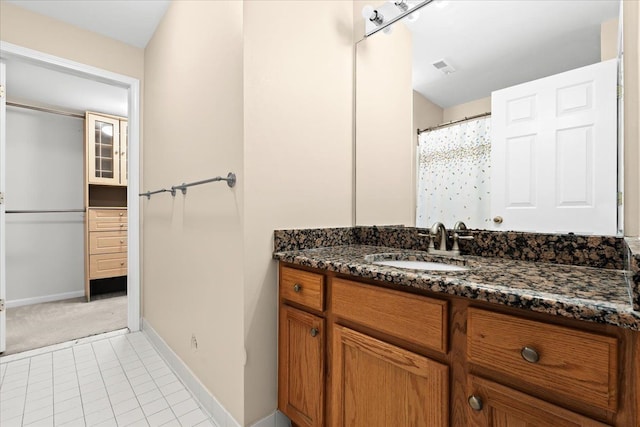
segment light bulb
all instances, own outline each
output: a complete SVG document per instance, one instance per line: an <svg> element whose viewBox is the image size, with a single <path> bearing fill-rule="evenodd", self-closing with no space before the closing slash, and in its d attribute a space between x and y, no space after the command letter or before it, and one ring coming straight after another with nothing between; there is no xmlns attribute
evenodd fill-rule
<svg viewBox="0 0 640 427"><path fill-rule="evenodd" d="M362 10L362 14L363 18L368 20L371 18L375 11L373 7L369 5L365 5Z"/></svg>
<svg viewBox="0 0 640 427"><path fill-rule="evenodd" d="M367 20L374 23L377 26L381 25L384 21L384 17L376 10L371 6L368 5L363 8L362 12L362 16Z"/></svg>

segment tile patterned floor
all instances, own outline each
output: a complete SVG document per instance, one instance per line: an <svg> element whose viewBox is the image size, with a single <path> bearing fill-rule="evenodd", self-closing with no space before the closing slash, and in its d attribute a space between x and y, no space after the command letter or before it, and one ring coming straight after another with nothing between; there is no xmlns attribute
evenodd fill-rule
<svg viewBox="0 0 640 427"><path fill-rule="evenodd" d="M4 362L0 358L0 423L1 427L28 426L134 426L164 426L203 427L216 425L168 366L145 336L140 332L115 336L52 351L21 359Z"/></svg>

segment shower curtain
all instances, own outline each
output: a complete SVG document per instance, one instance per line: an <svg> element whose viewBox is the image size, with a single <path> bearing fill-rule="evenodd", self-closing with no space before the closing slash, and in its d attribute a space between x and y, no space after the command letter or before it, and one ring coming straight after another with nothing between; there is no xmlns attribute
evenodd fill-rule
<svg viewBox="0 0 640 427"><path fill-rule="evenodd" d="M419 137L418 154L418 182L416 227L430 227L436 222L441 222L450 229L456 221L462 221L470 228L480 228L485 229L490 227L490 212L491 118L487 117L431 131L421 133Z"/></svg>

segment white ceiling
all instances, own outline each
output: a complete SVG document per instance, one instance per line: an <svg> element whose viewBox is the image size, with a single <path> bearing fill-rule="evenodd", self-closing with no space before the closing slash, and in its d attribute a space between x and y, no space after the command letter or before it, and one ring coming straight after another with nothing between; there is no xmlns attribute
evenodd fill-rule
<svg viewBox="0 0 640 427"><path fill-rule="evenodd" d="M489 96L492 91L600 61L600 23L618 17L619 0L566 0L562 1L520 0L474 1L452 0L432 3L422 8L418 21L404 23L413 33L413 63L414 89L435 103L445 108ZM446 76L431 65L442 58L457 70ZM374 37L384 37L383 33Z"/></svg>
<svg viewBox="0 0 640 427"><path fill-rule="evenodd" d="M7 2L87 30L95 32L139 48L144 48L151 38L170 4L170 0L45 0L6 0Z"/></svg>

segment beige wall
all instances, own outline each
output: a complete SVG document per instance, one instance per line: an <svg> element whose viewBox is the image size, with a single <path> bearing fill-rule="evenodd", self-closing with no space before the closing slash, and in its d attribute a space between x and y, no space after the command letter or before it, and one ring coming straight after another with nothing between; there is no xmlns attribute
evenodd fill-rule
<svg viewBox="0 0 640 427"><path fill-rule="evenodd" d="M24 9L4 1L0 1L0 40L67 59L136 78L142 79L144 71L144 51L115 40Z"/></svg>
<svg viewBox="0 0 640 427"><path fill-rule="evenodd" d="M356 184L356 225L414 224L415 210L414 204L415 190L413 163L416 139L413 127L412 52L411 34L403 25L395 25L392 34L378 33L357 43L356 48L356 163L355 168Z"/></svg>
<svg viewBox="0 0 640 427"><path fill-rule="evenodd" d="M271 259L273 229L351 225L352 203L352 11L350 2L232 1L228 2L173 2L145 54L146 73L145 118L146 129L145 182L148 188L163 188L174 182L203 178L233 170L238 174L238 186L232 191L222 183L190 189L186 198L154 197L144 205L144 257L144 316L241 425L249 425L273 412L277 404L277 263ZM199 351L190 349L190 334L198 336ZM210 16L225 16L225 20L211 26ZM242 363L246 347L246 367Z"/></svg>
<svg viewBox="0 0 640 427"><path fill-rule="evenodd" d="M413 123L412 130L423 129L441 124L443 121L443 109L420 94L419 92L413 91Z"/></svg>
<svg viewBox="0 0 640 427"><path fill-rule="evenodd" d="M144 317L235 419L243 425L244 415L244 385L243 294L244 274L243 249L243 190L245 185L243 160L242 21L242 2L177 1L172 3L145 52L145 126L144 177L145 189L167 188L173 184L203 179L234 172L238 175L238 184L232 189L222 182L190 188L186 196L161 194L143 202L143 292ZM197 337L198 350L191 348L191 334Z"/></svg>
<svg viewBox="0 0 640 427"><path fill-rule="evenodd" d="M276 262L271 259L273 229L284 228L350 226L352 219L352 138L353 48L351 36L352 16L351 2L342 1L286 1L246 1L244 8L244 104L245 142L244 146L245 216L244 252L245 266L245 342L248 356L245 371L245 420L247 425L271 412L276 406L276 337L277 311Z"/></svg>
<svg viewBox="0 0 640 427"><path fill-rule="evenodd" d="M486 113L491 111L491 96L487 97L444 109L443 116L443 122L445 123L451 121L463 119L474 115Z"/></svg>
<svg viewBox="0 0 640 427"><path fill-rule="evenodd" d="M619 19L612 19L601 24L601 61L617 58L618 54L618 43Z"/></svg>
<svg viewBox="0 0 640 427"><path fill-rule="evenodd" d="M638 2L632 1L623 1L624 48L624 184L624 230L626 236L640 236L640 170L638 166L640 162L639 126L640 116L640 87L639 83L640 73L640 56L638 50L640 43L640 33L638 28L640 21L640 8Z"/></svg>

